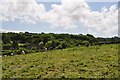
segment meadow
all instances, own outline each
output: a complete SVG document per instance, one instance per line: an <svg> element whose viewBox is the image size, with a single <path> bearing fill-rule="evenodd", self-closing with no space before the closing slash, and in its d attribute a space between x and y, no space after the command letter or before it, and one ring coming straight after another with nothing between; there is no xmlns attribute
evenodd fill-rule
<svg viewBox="0 0 120 80"><path fill-rule="evenodd" d="M71 48L64 49L58 50L51 50L43 52L40 52L28 54L24 54L12 56L7 56L2 58L2 68L3 72L2 74L2 78L118 78L118 45L116 44L105 44L107 45L103 45L97 46L99 45L93 46L91 46L87 47L83 46Z"/></svg>

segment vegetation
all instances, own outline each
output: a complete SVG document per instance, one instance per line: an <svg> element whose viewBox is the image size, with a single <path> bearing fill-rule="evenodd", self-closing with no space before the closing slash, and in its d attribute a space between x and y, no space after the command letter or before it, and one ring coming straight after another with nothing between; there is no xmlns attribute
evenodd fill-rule
<svg viewBox="0 0 120 80"><path fill-rule="evenodd" d="M93 45L110 44L115 44L120 43L120 38L116 37L108 38L103 38L97 37L97 38L90 34L84 35L80 34L76 35L70 34L61 34L47 33L49 34L41 33L41 34L25 32L25 33L22 32L18 33L14 33L11 32L7 33L2 33L2 47L3 45L2 55L10 55L10 53L18 54L19 53L20 54L21 54L22 49L26 51L25 53L30 53L34 51L34 52L38 52L47 50L62 49L74 47L81 46L85 46L90 47L88 46ZM15 53L13 52L17 51L18 53Z"/></svg>
<svg viewBox="0 0 120 80"><path fill-rule="evenodd" d="M84 35L80 34L76 35L70 34L61 34L47 33L49 34L41 33L41 34L25 32L25 33L19 32L21 33L14 33L11 32L7 33L0 33L0 46L2 53L0 53L0 55L3 55L2 59L1 57L2 61L2 66L0 63L0 68L1 66L3 71L2 78L118 78L118 60L118 49L118 45L120 42L120 38L118 37L106 38L94 37L94 36L90 34Z"/></svg>
<svg viewBox="0 0 120 80"><path fill-rule="evenodd" d="M70 48L59 50L53 50L42 52L35 53L29 54L25 54L14 56L7 56L2 58L3 62L2 64L3 72L2 77L5 78L118 78L118 45L116 44L107 44L105 45L100 45L102 46L96 45L87 47L83 46L78 47Z"/></svg>

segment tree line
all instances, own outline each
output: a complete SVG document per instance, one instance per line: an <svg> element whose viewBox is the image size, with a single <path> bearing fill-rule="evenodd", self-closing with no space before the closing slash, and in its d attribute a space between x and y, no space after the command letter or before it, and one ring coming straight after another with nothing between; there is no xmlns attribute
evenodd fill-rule
<svg viewBox="0 0 120 80"><path fill-rule="evenodd" d="M80 46L87 46L87 47L91 45L95 45L108 44L115 44L120 43L120 38L116 36L115 36L111 38L94 37L93 35L89 34L84 35L82 34L76 34L78 35L72 34L62 34L46 33L35 33L23 32L17 33L10 32L6 33L0 33L1 39L2 40L1 43L4 51L5 50L17 50L23 48L21 49L33 50L42 51L46 49L46 50L59 49L63 49L71 47Z"/></svg>

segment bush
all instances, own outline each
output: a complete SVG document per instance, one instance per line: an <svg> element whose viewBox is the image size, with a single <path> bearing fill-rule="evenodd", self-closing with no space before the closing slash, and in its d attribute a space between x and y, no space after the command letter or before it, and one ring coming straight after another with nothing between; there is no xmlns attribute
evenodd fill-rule
<svg viewBox="0 0 120 80"><path fill-rule="evenodd" d="M52 41L48 41L45 45L45 46L48 50L52 49Z"/></svg>
<svg viewBox="0 0 120 80"><path fill-rule="evenodd" d="M43 49L44 47L44 43L42 42L39 43L40 49Z"/></svg>
<svg viewBox="0 0 120 80"><path fill-rule="evenodd" d="M13 53L19 55L17 54L21 54L21 50L14 50Z"/></svg>
<svg viewBox="0 0 120 80"><path fill-rule="evenodd" d="M9 55L13 52L10 50L3 50L1 54L4 55Z"/></svg>
<svg viewBox="0 0 120 80"><path fill-rule="evenodd" d="M24 48L20 48L16 50L3 50L0 54L1 55L11 55L11 53L15 54L16 55L22 54L22 50L23 52L24 50L25 54L39 52L36 50L28 50Z"/></svg>
<svg viewBox="0 0 120 80"><path fill-rule="evenodd" d="M26 46L26 44L18 44L19 47L21 47L25 48Z"/></svg>
<svg viewBox="0 0 120 80"><path fill-rule="evenodd" d="M37 50L37 47L32 47L31 49L33 50Z"/></svg>
<svg viewBox="0 0 120 80"><path fill-rule="evenodd" d="M69 46L71 45L67 44L67 42L63 41L65 42L62 42L55 48L60 49L64 49Z"/></svg>
<svg viewBox="0 0 120 80"><path fill-rule="evenodd" d="M24 48L19 48L20 53L21 52L24 51L25 53L29 53L30 51Z"/></svg>
<svg viewBox="0 0 120 80"><path fill-rule="evenodd" d="M17 41L13 41L12 46L14 49L18 49L19 48L18 43Z"/></svg>
<svg viewBox="0 0 120 80"><path fill-rule="evenodd" d="M89 46L89 42L87 41L83 41L83 45L84 45L88 47Z"/></svg>
<svg viewBox="0 0 120 80"><path fill-rule="evenodd" d="M62 49L65 49L67 47L67 43L66 42L62 42Z"/></svg>
<svg viewBox="0 0 120 80"><path fill-rule="evenodd" d="M1 45L3 46L3 50L10 50L10 49L12 45L13 44L8 43L8 44Z"/></svg>
<svg viewBox="0 0 120 80"><path fill-rule="evenodd" d="M58 49L62 49L62 45L60 44L55 48Z"/></svg>

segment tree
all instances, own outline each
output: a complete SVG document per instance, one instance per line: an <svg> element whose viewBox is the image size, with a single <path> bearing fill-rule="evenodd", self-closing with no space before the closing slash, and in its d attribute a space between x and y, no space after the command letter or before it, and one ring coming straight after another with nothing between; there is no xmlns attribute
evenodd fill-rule
<svg viewBox="0 0 120 80"><path fill-rule="evenodd" d="M62 49L65 49L67 46L67 42L65 41L63 42L62 43Z"/></svg>
<svg viewBox="0 0 120 80"><path fill-rule="evenodd" d="M53 40L52 43L51 47L52 45L52 48L55 48L60 44L58 40Z"/></svg>
<svg viewBox="0 0 120 80"><path fill-rule="evenodd" d="M94 36L90 34L85 35L92 38L94 38Z"/></svg>
<svg viewBox="0 0 120 80"><path fill-rule="evenodd" d="M1 37L0 37L4 44L10 43L10 38L8 34L3 33L2 35L1 33Z"/></svg>
<svg viewBox="0 0 120 80"><path fill-rule="evenodd" d="M89 42L87 41L83 41L83 44L87 47L89 47Z"/></svg>
<svg viewBox="0 0 120 80"><path fill-rule="evenodd" d="M42 42L39 43L40 49L43 49L44 47L44 43Z"/></svg>
<svg viewBox="0 0 120 80"><path fill-rule="evenodd" d="M32 41L33 44L38 44L39 43L39 39L37 38L33 38Z"/></svg>
<svg viewBox="0 0 120 80"><path fill-rule="evenodd" d="M18 42L17 41L13 41L12 46L14 49L18 49L19 47L18 46Z"/></svg>
<svg viewBox="0 0 120 80"><path fill-rule="evenodd" d="M68 46L66 41L62 41L57 47L57 49L64 49Z"/></svg>
<svg viewBox="0 0 120 80"><path fill-rule="evenodd" d="M45 45L45 46L48 50L52 49L52 41L48 41Z"/></svg>

